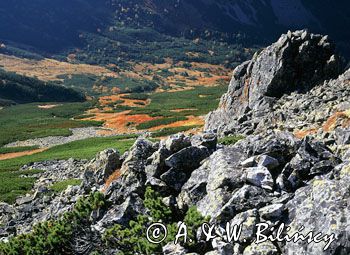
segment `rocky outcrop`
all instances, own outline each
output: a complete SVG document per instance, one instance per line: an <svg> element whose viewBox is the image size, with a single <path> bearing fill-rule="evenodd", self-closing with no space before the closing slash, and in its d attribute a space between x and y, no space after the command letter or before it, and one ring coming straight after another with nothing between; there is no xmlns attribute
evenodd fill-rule
<svg viewBox="0 0 350 255"><path fill-rule="evenodd" d="M239 124L247 120L247 114L251 114L253 119L269 112L277 100L285 94L295 91L306 91L328 79L336 78L341 73L341 63L334 50L334 45L329 41L328 36L324 36L312 34L305 30L286 33L275 43L260 52L255 54L253 59L242 64L235 69L229 87L228 91L221 99L220 105L217 111L211 113L207 116L205 130L212 130L225 131L235 122Z"/></svg>
<svg viewBox="0 0 350 255"><path fill-rule="evenodd" d="M21 197L14 206L4 204L0 204L0 218L3 225L0 235L6 238L10 236L29 231L34 223L54 218L66 211L70 210L79 197L88 194L86 186L100 188L104 191L108 204L107 208L92 215L93 225L88 226L89 236L98 238L109 228L115 224L127 225L129 221L147 212L143 202L146 187L150 186L164 197L164 203L175 212L183 212L194 205L203 216L210 216L210 224L216 224L217 237L204 245L206 254L296 254L347 254L350 248L346 237L349 232L347 228L349 209L347 205L350 164L343 161L323 143L309 137L298 139L287 132L267 131L259 135L252 135L231 146L213 146L213 142L197 144L208 136L191 138L182 134L172 136L158 144L139 138L130 150L120 157L118 152L110 149L98 154L95 159L85 164L84 183L80 186L70 187L60 194ZM324 243L304 243L266 242L259 244L254 243L258 223L267 223L277 229L282 223L294 230L303 225L306 232L311 230L325 233L334 233L339 241L333 243L329 250L323 251ZM243 229L238 242L234 244L226 241L227 234L225 228L226 222L243 225ZM107 186L96 183L108 169L122 168L121 176ZM163 254L191 254L180 245L169 244L163 247ZM92 173L93 178L86 174L95 169ZM165 178L170 173L174 178ZM112 254L117 251L107 251Z"/></svg>

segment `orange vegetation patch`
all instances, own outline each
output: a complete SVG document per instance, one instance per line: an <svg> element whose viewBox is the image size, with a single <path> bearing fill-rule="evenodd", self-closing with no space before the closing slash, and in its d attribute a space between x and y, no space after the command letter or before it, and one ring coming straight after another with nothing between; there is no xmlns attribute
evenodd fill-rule
<svg viewBox="0 0 350 255"><path fill-rule="evenodd" d="M313 134L317 133L318 129L314 128L310 128L312 129L302 130L298 130L294 132L294 136L299 139L303 139L305 137L309 135L313 135Z"/></svg>
<svg viewBox="0 0 350 255"><path fill-rule="evenodd" d="M346 127L350 125L350 120L349 115L345 112L337 112L331 116L326 122L323 126L323 131L328 132L333 131L336 126L340 124L344 127ZM343 123L340 123L341 122Z"/></svg>
<svg viewBox="0 0 350 255"><path fill-rule="evenodd" d="M104 106L109 105L113 103L117 103L117 104L122 106L139 107L143 107L149 104L150 102L150 100L140 100L124 98L123 97L129 95L127 94L119 94L117 95L113 95L101 97L99 99L100 105Z"/></svg>
<svg viewBox="0 0 350 255"><path fill-rule="evenodd" d="M50 105L38 105L38 108L43 109L51 109L62 105L60 104L54 104Z"/></svg>
<svg viewBox="0 0 350 255"><path fill-rule="evenodd" d="M107 69L103 67L99 66L84 64L74 64L55 60L46 58L41 60L35 60L0 54L0 65L7 71L13 72L27 76L32 77L36 77L41 80L46 81L61 80L57 77L61 75L85 74L89 74L98 76L117 77L119 76L116 73Z"/></svg>
<svg viewBox="0 0 350 255"><path fill-rule="evenodd" d="M113 134L119 134L135 132L136 131L134 127L135 126L139 124L153 120L158 118L155 118L145 114L131 115L127 115L131 112L130 111L126 111L118 113L105 113L97 112L95 111L97 110L89 112L95 114L95 116L87 118L86 120L104 121L105 122L103 126L105 128L113 130ZM101 134L110 134L111 131L101 131Z"/></svg>
<svg viewBox="0 0 350 255"><path fill-rule="evenodd" d="M167 62L159 64L144 63L146 62L136 64L134 65L133 70L136 72L143 72L148 70L155 71L167 69L171 68L172 64L173 65L172 61L167 61Z"/></svg>
<svg viewBox="0 0 350 255"><path fill-rule="evenodd" d="M165 87L170 87L172 91L180 91L192 88L198 86L216 86L222 81L228 82L230 79L230 70L220 65L215 65L204 63L191 62L189 67L184 67L185 62L182 61L175 63L170 58L164 63L160 64L140 63L129 63L134 65L132 71L125 71L120 74L130 77L152 80L156 74L159 80L160 78ZM166 76L162 75L162 71L167 71L171 74ZM158 88L157 92L163 92L164 88ZM180 86L179 84L184 84Z"/></svg>
<svg viewBox="0 0 350 255"><path fill-rule="evenodd" d="M42 152L48 149L46 148L40 148L42 149L38 149L26 151L13 153L0 154L0 160L12 159L15 158L24 156L31 155Z"/></svg>
<svg viewBox="0 0 350 255"><path fill-rule="evenodd" d="M151 128L150 131L156 131L165 128L170 128L188 126L203 126L204 124L204 118L199 116L187 116L187 120L175 122L167 125L163 125Z"/></svg>
<svg viewBox="0 0 350 255"><path fill-rule="evenodd" d="M107 180L106 179L105 184L102 190L102 192L105 192L112 183L116 180L120 178L121 174L121 173L120 169L117 169L113 174L109 176Z"/></svg>

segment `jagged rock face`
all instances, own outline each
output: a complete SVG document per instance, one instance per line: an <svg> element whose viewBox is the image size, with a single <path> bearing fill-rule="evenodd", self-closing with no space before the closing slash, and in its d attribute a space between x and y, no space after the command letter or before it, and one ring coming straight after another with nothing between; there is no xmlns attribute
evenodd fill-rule
<svg viewBox="0 0 350 255"><path fill-rule="evenodd" d="M235 69L228 91L222 98L218 110L207 115L205 130L224 130L226 125L235 120L239 122L246 120L241 117L249 112L255 116L260 116L266 114L274 104L276 100L285 94L295 91L303 91L308 90L325 80L335 78L341 73L341 62L335 53L333 44L328 40L328 36L324 36L311 34L307 31L302 30L285 34L275 43L265 49L261 52L254 55L253 59L242 64Z"/></svg>

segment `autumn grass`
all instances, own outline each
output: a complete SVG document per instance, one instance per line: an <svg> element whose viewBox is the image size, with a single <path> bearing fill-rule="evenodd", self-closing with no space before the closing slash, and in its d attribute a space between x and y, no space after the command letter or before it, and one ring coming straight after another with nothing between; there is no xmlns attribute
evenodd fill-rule
<svg viewBox="0 0 350 255"><path fill-rule="evenodd" d="M0 147L8 143L17 141L18 140L23 140L51 136L67 136L71 135L70 128L74 128L94 126L99 126L103 124L101 122L74 120L72 118L83 113L88 109L92 107L93 103L91 102L87 102L83 103L68 103L49 109L45 109L39 108L37 103L17 105L3 108L0 112Z"/></svg>
<svg viewBox="0 0 350 255"><path fill-rule="evenodd" d="M64 181L57 182L53 184L49 187L53 192L58 193L59 193L67 189L68 186L79 186L82 182L81 180L77 179L68 179L66 180L62 180Z"/></svg>
<svg viewBox="0 0 350 255"><path fill-rule="evenodd" d="M8 148L6 147L0 148L0 154L15 153L27 151L34 150L40 148L37 146L24 146L22 147L8 147Z"/></svg>
<svg viewBox="0 0 350 255"><path fill-rule="evenodd" d="M184 132L193 129L201 127L197 125L193 125L195 126L186 126L180 127L164 128L158 131L152 133L152 137L163 137L178 133Z"/></svg>
<svg viewBox="0 0 350 255"><path fill-rule="evenodd" d="M179 121L183 121L187 119L186 117L182 116L177 116L175 117L167 118L157 119L142 123L136 126L137 129L140 130L144 130L164 125L168 125Z"/></svg>
<svg viewBox="0 0 350 255"><path fill-rule="evenodd" d="M28 192L32 188L35 178L24 178L20 176L27 172L28 171L23 172L18 170L23 166L32 162L38 162L47 160L76 158L74 159L91 159L99 152L108 148L115 148L123 153L130 148L135 141L136 137L134 134L129 136L106 137L100 138L91 138L79 141L75 141L70 143L53 147L45 151L40 153L22 157L0 161L0 201L5 201L10 203L14 202L15 198Z"/></svg>
<svg viewBox="0 0 350 255"><path fill-rule="evenodd" d="M209 87L197 87L191 90L182 91L174 92L164 92L151 94L149 97L151 103L145 107L133 109L130 114L148 114L154 117L166 117L187 116L191 115L195 116L199 116L204 115L218 107L219 101L223 93L227 92L227 85L219 85L221 86ZM176 112L173 111L179 109L194 109L192 110L187 110Z"/></svg>
<svg viewBox="0 0 350 255"><path fill-rule="evenodd" d="M231 136L227 136L219 139L218 142L220 144L228 146L229 145L233 145L244 138L243 136L239 135L233 135Z"/></svg>

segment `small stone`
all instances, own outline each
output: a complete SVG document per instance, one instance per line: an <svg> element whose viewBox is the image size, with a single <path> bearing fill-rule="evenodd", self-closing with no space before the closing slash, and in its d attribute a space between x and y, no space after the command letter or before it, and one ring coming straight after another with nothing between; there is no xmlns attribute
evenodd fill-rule
<svg viewBox="0 0 350 255"><path fill-rule="evenodd" d="M263 155L258 157L258 166L262 166L268 168L270 170L272 170L278 167L279 165L279 161L276 159L267 155Z"/></svg>
<svg viewBox="0 0 350 255"><path fill-rule="evenodd" d="M247 159L242 162L241 161L241 166L246 167L252 167L256 166L256 157L254 156L252 157L251 157Z"/></svg>
<svg viewBox="0 0 350 255"><path fill-rule="evenodd" d="M33 201L33 197L31 196L24 196L26 197L21 197L16 199L16 204L19 205L28 204L32 202Z"/></svg>

